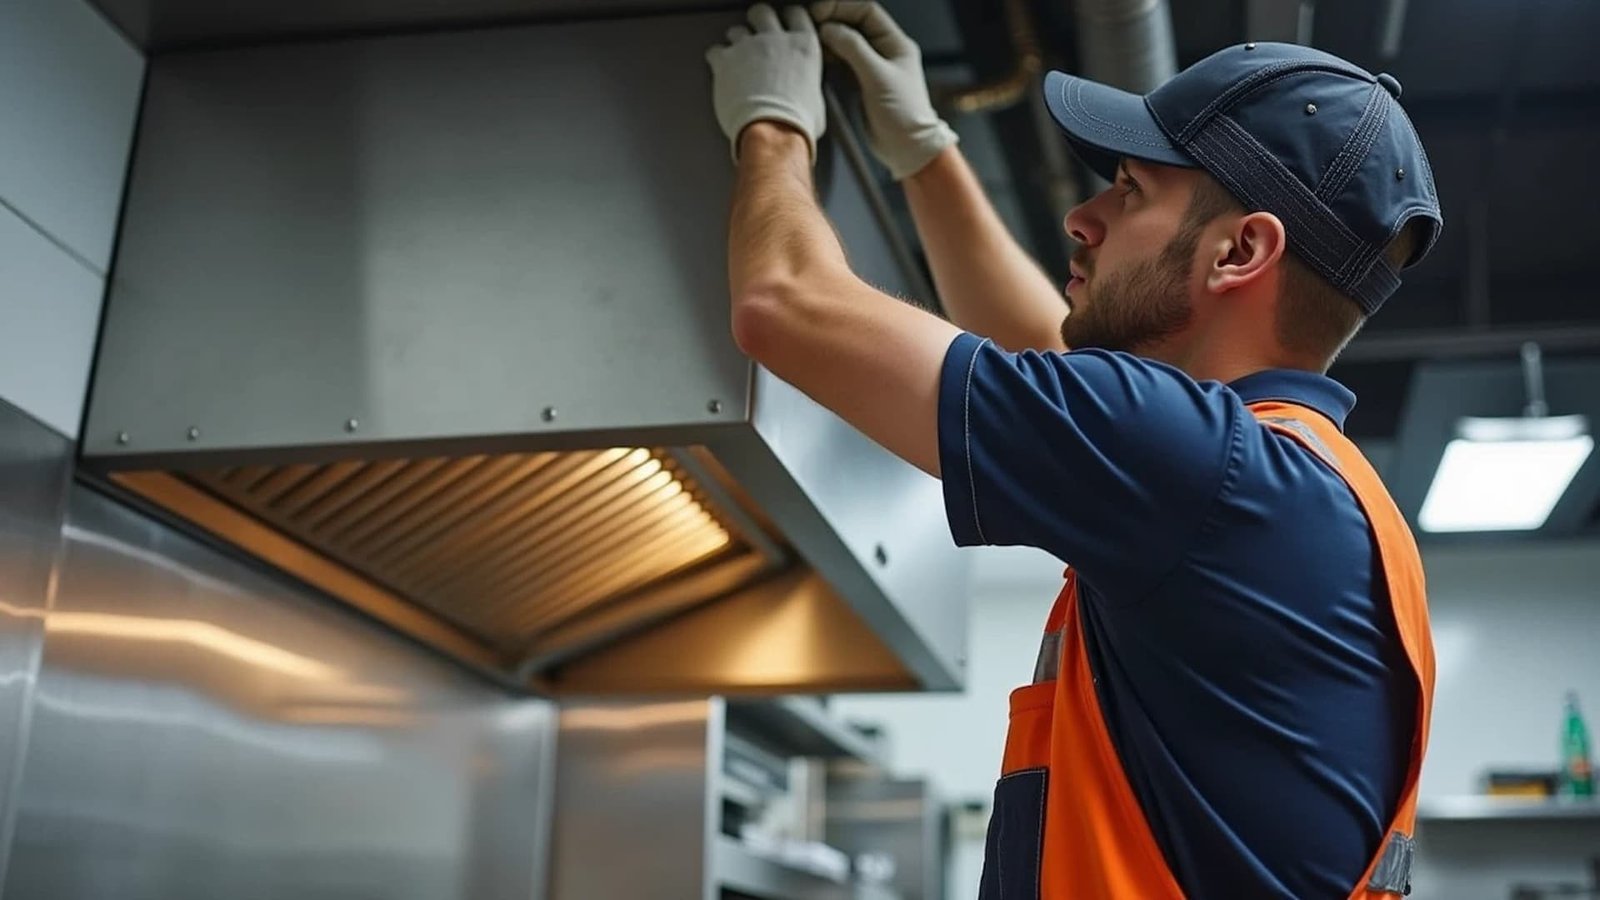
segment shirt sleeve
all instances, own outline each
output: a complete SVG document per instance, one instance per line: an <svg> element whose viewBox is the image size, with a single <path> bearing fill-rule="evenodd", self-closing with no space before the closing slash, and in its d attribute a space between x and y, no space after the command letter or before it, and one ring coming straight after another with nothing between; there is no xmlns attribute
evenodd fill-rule
<svg viewBox="0 0 1600 900"><path fill-rule="evenodd" d="M1218 383L1199 384L1177 369L1127 354L1098 351L1009 353L974 335L962 334L949 347L942 370L938 414L941 469L947 515L953 536L959 545L1027 545L1045 549L1076 568L1102 592L1128 597L1152 589L1189 549L1242 452L1241 405Z"/></svg>

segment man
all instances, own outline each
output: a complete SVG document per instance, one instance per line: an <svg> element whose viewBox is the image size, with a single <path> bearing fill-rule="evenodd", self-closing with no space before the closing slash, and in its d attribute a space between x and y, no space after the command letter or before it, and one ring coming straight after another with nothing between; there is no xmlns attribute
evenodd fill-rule
<svg viewBox="0 0 1600 900"><path fill-rule="evenodd" d="M1373 897L1407 892L1417 785L1434 674L1420 563L1408 529L1374 473L1339 427L1355 398L1324 374L1337 352L1434 241L1442 221L1424 151L1398 103L1399 83L1306 47L1252 43L1219 51L1144 98L1053 72L1044 83L1049 108L1075 152L1113 184L1069 213L1064 227L1078 245L1064 299L1005 231L929 101L916 47L876 4L825 0L809 9L757 7L710 52L716 113L735 150L737 181L729 234L733 335L744 351L904 459L943 479L949 522L957 543L1042 546L1072 566L1048 622L1033 684L1016 690L979 893L982 898ZM813 196L811 165L823 129L822 44L848 64L862 85L872 150L904 187L950 323L899 302L857 279Z"/></svg>

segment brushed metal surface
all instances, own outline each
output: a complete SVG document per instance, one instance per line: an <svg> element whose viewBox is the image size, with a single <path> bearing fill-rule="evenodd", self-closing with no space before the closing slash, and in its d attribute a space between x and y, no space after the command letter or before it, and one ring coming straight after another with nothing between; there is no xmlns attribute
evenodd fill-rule
<svg viewBox="0 0 1600 900"><path fill-rule="evenodd" d="M966 621L965 559L949 543L938 485L740 355L727 329L724 234L730 177L725 140L711 119L703 47L722 36L730 16L718 13L365 38L163 55L154 62L85 442L85 458L97 468L233 469L207 482L302 542L418 601L408 584L452 595L433 609L489 608L506 644L579 621L570 617L657 581L594 575L603 557L581 551L549 572L540 554L517 552L564 501L554 493L476 520L468 514L524 470L603 458L567 454L575 448L706 446L752 510L858 613L915 676L892 686L958 687ZM842 115L818 164L819 191L862 277L901 296L918 293ZM559 611L527 603L529 590L561 594ZM677 565L668 553L640 563L657 573Z"/></svg>
<svg viewBox="0 0 1600 900"><path fill-rule="evenodd" d="M72 488L56 600L51 609L4 895L8 900L247 898L536 898L541 896L553 768L554 709L543 701L511 696L342 609L168 529L83 487Z"/></svg>
<svg viewBox="0 0 1600 900"><path fill-rule="evenodd" d="M0 296L0 396L66 436L77 437L89 383L104 280L8 209L0 207L0 272L4 272L5 284Z"/></svg>
<svg viewBox="0 0 1600 900"><path fill-rule="evenodd" d="M918 657L899 655L885 643L886 634L865 626L860 616L816 573L797 568L678 615L649 629L626 636L556 668L549 676L552 688L566 694L768 694L914 690L935 683L941 672L909 668Z"/></svg>
<svg viewBox="0 0 1600 900"><path fill-rule="evenodd" d="M0 886L4 885L16 809L16 790L30 727L30 716L44 638L43 621L49 602L72 463L72 442L0 399Z"/></svg>
<svg viewBox="0 0 1600 900"><path fill-rule="evenodd" d="M141 45L153 50L168 50L189 45L248 41L341 33L460 27L483 23L500 23L580 16L590 17L645 14L677 10L701 11L721 6L736 14L748 6L740 0L512 0L264 0L232 0L226 5L200 0L88 0Z"/></svg>
<svg viewBox="0 0 1600 900"><path fill-rule="evenodd" d="M942 488L937 480L885 453L879 446L785 382L758 367L754 419L759 438L736 434L713 444L712 449L767 513L783 524L785 538L845 597L885 597L889 603L852 604L875 633L916 673L924 687L937 690L958 689L965 681L970 556L953 549L943 505Z"/></svg>
<svg viewBox="0 0 1600 900"><path fill-rule="evenodd" d="M596 702L563 704L560 716L550 900L598 900L602 898L637 898L641 900L719 900L709 870L717 823L712 802L714 771L720 760L723 712L720 698L653 702Z"/></svg>
<svg viewBox="0 0 1600 900"><path fill-rule="evenodd" d="M104 277L110 259L145 67L144 56L84 0L9 0L0 6L0 121L7 124L0 132L0 198L98 279Z"/></svg>
<svg viewBox="0 0 1600 900"><path fill-rule="evenodd" d="M894 876L886 886L900 896L908 898L939 898L945 896L944 874L946 853L944 811L929 782L921 779L892 779L880 770L861 771L847 765L834 767L827 784L825 836L826 842L855 856L871 852L894 860Z"/></svg>
<svg viewBox="0 0 1600 900"><path fill-rule="evenodd" d="M152 60L84 449L90 457L321 447L324 461L353 456L377 459L414 454L373 451L375 445L499 440L498 450L547 449L563 435L581 435L586 448L697 443L653 438L674 428L712 429L745 419L751 366L731 340L727 319L725 227L732 175L726 141L713 118L704 53L737 15L705 14L345 40L163 55ZM595 437L626 430L629 440Z"/></svg>

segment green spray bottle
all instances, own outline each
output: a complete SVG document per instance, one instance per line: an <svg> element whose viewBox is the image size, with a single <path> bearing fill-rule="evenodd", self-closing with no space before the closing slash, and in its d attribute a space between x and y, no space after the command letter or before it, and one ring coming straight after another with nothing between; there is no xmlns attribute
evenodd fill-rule
<svg viewBox="0 0 1600 900"><path fill-rule="evenodd" d="M1566 700L1562 742L1562 795L1591 798L1595 792L1594 771L1587 728L1579 710L1576 692L1569 691Z"/></svg>

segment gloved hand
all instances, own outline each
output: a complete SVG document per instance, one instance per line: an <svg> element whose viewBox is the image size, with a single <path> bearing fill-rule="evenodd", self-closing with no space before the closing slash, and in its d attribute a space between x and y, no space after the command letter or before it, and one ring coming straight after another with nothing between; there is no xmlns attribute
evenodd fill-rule
<svg viewBox="0 0 1600 900"><path fill-rule="evenodd" d="M822 43L847 63L860 82L869 131L869 145L897 181L916 173L959 138L934 110L922 68L920 47L906 35L878 3L859 0L819 0L811 5L812 15L819 24Z"/></svg>
<svg viewBox="0 0 1600 900"><path fill-rule="evenodd" d="M727 31L728 45L713 45L705 54L713 74L713 103L718 121L731 143L734 159L737 163L739 138L745 127L756 121L771 120L787 123L802 132L807 139L813 163L816 157L816 141L825 130L826 114L822 91L822 53L814 23L801 6L785 7L782 21L771 6L761 2L748 10L749 28L738 24Z"/></svg>

